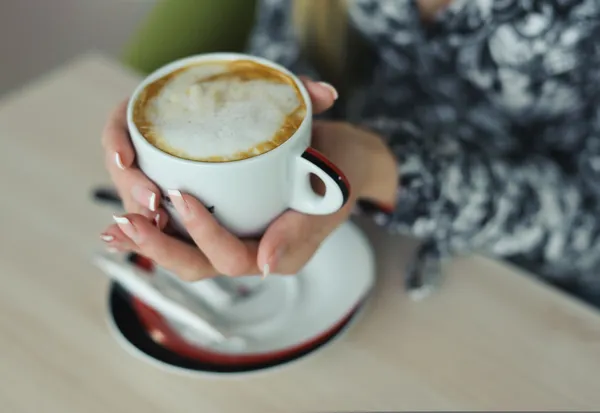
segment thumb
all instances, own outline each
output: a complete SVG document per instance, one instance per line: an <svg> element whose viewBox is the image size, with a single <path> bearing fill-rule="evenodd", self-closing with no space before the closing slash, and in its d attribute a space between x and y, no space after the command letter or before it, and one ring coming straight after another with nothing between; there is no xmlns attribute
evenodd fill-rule
<svg viewBox="0 0 600 413"><path fill-rule="evenodd" d="M260 241L257 258L258 267L263 270L263 275L274 272L283 272L296 269L286 265L296 262L302 245L309 241L310 237L314 232L315 226L315 217L303 214L296 211L287 211L274 221L267 230Z"/></svg>
<svg viewBox="0 0 600 413"><path fill-rule="evenodd" d="M309 94L310 95L313 107L313 114L319 114L331 108L338 97L338 92L332 85L325 82L315 82L306 77L301 77L301 79Z"/></svg>

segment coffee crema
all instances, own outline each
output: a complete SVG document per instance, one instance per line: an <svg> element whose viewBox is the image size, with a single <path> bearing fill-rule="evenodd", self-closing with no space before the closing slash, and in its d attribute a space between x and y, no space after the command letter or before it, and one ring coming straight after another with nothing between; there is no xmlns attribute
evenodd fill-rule
<svg viewBox="0 0 600 413"><path fill-rule="evenodd" d="M288 140L300 126L306 115L307 108L299 88L291 77L271 67L249 60L195 62L170 73L149 84L143 89L134 105L133 118L137 128L147 141L157 148L176 157L190 160L208 162L228 162L254 157L270 151Z"/></svg>

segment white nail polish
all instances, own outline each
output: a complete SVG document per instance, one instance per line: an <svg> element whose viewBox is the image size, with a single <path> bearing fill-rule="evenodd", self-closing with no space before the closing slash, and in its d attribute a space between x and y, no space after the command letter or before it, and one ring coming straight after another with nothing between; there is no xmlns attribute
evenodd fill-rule
<svg viewBox="0 0 600 413"><path fill-rule="evenodd" d="M270 268L269 264L265 264L263 268L262 279L264 280L270 273Z"/></svg>
<svg viewBox="0 0 600 413"><path fill-rule="evenodd" d="M182 195L180 191L178 190L171 189L167 191L169 195L169 196L174 197L182 197Z"/></svg>
<svg viewBox="0 0 600 413"><path fill-rule="evenodd" d="M114 236L106 234L102 235L101 234L101 239L106 242L110 242L114 240Z"/></svg>
<svg viewBox="0 0 600 413"><path fill-rule="evenodd" d="M128 218L120 216L113 215L113 217L114 221L118 224L131 224L131 223Z"/></svg>
<svg viewBox="0 0 600 413"><path fill-rule="evenodd" d="M337 100L339 96L339 95L335 87L330 84L326 82L319 82L319 84L325 87L330 90L331 93L334 100Z"/></svg>
<svg viewBox="0 0 600 413"><path fill-rule="evenodd" d="M149 209L154 212L156 209L156 193L152 193L152 194L149 199Z"/></svg>
<svg viewBox="0 0 600 413"><path fill-rule="evenodd" d="M125 168L122 162L122 160L120 155L117 151L115 154L115 162L119 169L124 170Z"/></svg>
<svg viewBox="0 0 600 413"><path fill-rule="evenodd" d="M194 215L193 212L183 198L182 193L178 190L169 190L167 191L180 218L181 218L185 221L188 221L192 219Z"/></svg>
<svg viewBox="0 0 600 413"><path fill-rule="evenodd" d="M135 243L140 243L140 234L132 223L127 217L114 215L113 218L118 225L122 232L127 236Z"/></svg>

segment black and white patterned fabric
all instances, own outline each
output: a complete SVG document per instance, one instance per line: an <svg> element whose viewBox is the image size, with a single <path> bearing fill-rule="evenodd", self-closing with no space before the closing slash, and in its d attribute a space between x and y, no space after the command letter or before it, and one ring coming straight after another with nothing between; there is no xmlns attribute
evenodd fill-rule
<svg viewBox="0 0 600 413"><path fill-rule="evenodd" d="M395 231L420 237L441 256L474 252L509 260L586 300L600 303L600 0L456 0L431 23L422 23L415 0L349 0L350 21L372 47L375 57L367 84L341 115L352 122L369 126L386 138L397 157L401 179L396 212L378 217L378 222ZM291 0L262 0L248 51L279 62L296 72L318 76L302 58L291 23Z"/></svg>

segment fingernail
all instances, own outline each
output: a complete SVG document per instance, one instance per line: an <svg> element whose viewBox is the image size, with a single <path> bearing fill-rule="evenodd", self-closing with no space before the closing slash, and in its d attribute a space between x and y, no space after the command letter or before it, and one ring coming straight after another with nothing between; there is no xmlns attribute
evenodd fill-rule
<svg viewBox="0 0 600 413"><path fill-rule="evenodd" d="M125 217L121 216L113 216L113 218L118 225L121 230L133 241L137 244L139 241L139 235L137 231L129 219Z"/></svg>
<svg viewBox="0 0 600 413"><path fill-rule="evenodd" d="M147 208L151 211L156 211L157 206L156 204L157 198L156 193L142 186L136 185L132 187L131 194L134 199L140 204Z"/></svg>
<svg viewBox="0 0 600 413"><path fill-rule="evenodd" d="M114 240L114 236L107 234L101 234L101 240L105 242L110 242Z"/></svg>
<svg viewBox="0 0 600 413"><path fill-rule="evenodd" d="M117 248L113 247L109 247L105 250L109 253L114 254L119 252L119 250Z"/></svg>
<svg viewBox="0 0 600 413"><path fill-rule="evenodd" d="M326 82L317 82L321 85L327 88L330 92L331 93L334 100L337 100L339 96L338 92L334 86Z"/></svg>
<svg viewBox="0 0 600 413"><path fill-rule="evenodd" d="M156 193L152 192L148 204L150 210L154 212L156 209L156 202L157 196L156 198Z"/></svg>
<svg viewBox="0 0 600 413"><path fill-rule="evenodd" d="M181 192L178 190L168 190L168 193L173 204L175 208L179 214L183 219L191 219L191 211L189 207L183 198Z"/></svg>
<svg viewBox="0 0 600 413"><path fill-rule="evenodd" d="M117 151L115 154L115 162L119 169L124 170L125 168L120 155Z"/></svg>
<svg viewBox="0 0 600 413"><path fill-rule="evenodd" d="M160 228L160 214L156 214L153 221L155 226L158 228Z"/></svg>
<svg viewBox="0 0 600 413"><path fill-rule="evenodd" d="M278 266L285 251L285 247L279 247L271 256L267 261L263 268L263 272L262 277L264 279L269 275L272 268L276 270Z"/></svg>

